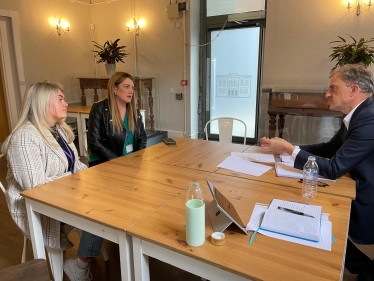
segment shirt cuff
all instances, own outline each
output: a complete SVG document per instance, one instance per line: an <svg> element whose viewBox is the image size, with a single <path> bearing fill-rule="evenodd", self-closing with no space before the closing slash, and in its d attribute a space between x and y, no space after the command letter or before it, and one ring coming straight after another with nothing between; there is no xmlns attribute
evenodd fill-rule
<svg viewBox="0 0 374 281"><path fill-rule="evenodd" d="M295 146L295 148L293 152L292 151L291 159L294 163L296 158L296 157L301 149L300 150L299 146Z"/></svg>

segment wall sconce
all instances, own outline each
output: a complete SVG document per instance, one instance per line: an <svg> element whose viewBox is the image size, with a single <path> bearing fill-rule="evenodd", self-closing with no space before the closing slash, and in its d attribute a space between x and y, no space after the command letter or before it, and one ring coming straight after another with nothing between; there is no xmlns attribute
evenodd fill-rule
<svg viewBox="0 0 374 281"><path fill-rule="evenodd" d="M131 32L138 36L139 35L140 27L145 25L145 21L143 20L141 20L137 21L134 16L133 22L127 23L126 24L128 33L129 32Z"/></svg>
<svg viewBox="0 0 374 281"><path fill-rule="evenodd" d="M60 19L59 18L56 22L56 28L58 35L61 35L62 33L67 34L70 30L70 26L68 22L64 21L63 21Z"/></svg>
<svg viewBox="0 0 374 281"><path fill-rule="evenodd" d="M352 8L351 2L353 1L349 0L348 1L348 5L347 7L349 12L356 13L357 16L359 16L361 12L362 9L362 11L366 11L370 10L371 4L372 6L371 0L368 0L368 3L366 8L363 7L362 0L357 0L356 5L354 8L354 4Z"/></svg>

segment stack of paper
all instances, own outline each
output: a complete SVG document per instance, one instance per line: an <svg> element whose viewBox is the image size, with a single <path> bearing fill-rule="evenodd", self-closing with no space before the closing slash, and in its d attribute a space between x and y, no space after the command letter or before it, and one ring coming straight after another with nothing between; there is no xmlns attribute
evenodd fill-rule
<svg viewBox="0 0 374 281"><path fill-rule="evenodd" d="M218 165L217 166L217 167L226 169L250 175L256 176L260 176L269 170L273 168L271 167L251 162L247 160L241 158L230 156L223 161L223 162Z"/></svg>
<svg viewBox="0 0 374 281"><path fill-rule="evenodd" d="M321 224L321 230L318 242L314 242L306 240L277 233L260 229L258 232L266 236L278 239L295 243L312 247L329 251L331 251L332 235L332 223L326 218L322 217ZM246 227L247 231L254 231L258 229L260 224L261 217L268 208L267 205L257 203L254 208L252 215L249 222ZM254 241L257 239L255 237Z"/></svg>
<svg viewBox="0 0 374 281"><path fill-rule="evenodd" d="M287 163L280 162L276 163L276 173L278 177L285 177L302 179L303 177L303 171L295 168L293 167L294 163ZM320 175L319 180L331 181L335 181L333 180L327 179L323 177L322 178Z"/></svg>
<svg viewBox="0 0 374 281"><path fill-rule="evenodd" d="M291 156L287 155L282 155L280 156L282 161L282 162L291 163L295 162L291 160Z"/></svg>
<svg viewBox="0 0 374 281"><path fill-rule="evenodd" d="M245 159L250 161L268 163L275 163L275 160L273 154L255 153L243 153L233 152L232 151L231 156Z"/></svg>
<svg viewBox="0 0 374 281"><path fill-rule="evenodd" d="M264 230L275 232L281 234L304 239L309 240L314 242L318 242L320 235L321 218L322 214L322 207L320 206L310 205L275 199L274 198L266 211L260 228Z"/></svg>

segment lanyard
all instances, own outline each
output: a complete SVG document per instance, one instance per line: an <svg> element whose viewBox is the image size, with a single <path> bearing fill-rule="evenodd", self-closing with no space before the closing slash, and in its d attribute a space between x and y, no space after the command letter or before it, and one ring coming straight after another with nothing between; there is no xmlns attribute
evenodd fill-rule
<svg viewBox="0 0 374 281"><path fill-rule="evenodd" d="M56 130L58 134L63 141L67 150L68 150L68 152L63 149L63 150L67 157L71 160L71 165L70 170L72 173L72 169L74 165L74 160L72 152L69 148L69 147L65 141L64 138L62 138L57 129L56 127Z"/></svg>

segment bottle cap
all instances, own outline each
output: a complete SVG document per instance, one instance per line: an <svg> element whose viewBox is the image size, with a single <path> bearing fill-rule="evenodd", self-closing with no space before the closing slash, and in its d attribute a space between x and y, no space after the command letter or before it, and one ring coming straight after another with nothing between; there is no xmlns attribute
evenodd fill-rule
<svg viewBox="0 0 374 281"><path fill-rule="evenodd" d="M212 244L217 245L215 246L220 246L225 244L225 235L221 232L214 232L211 236L211 240Z"/></svg>

